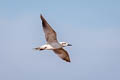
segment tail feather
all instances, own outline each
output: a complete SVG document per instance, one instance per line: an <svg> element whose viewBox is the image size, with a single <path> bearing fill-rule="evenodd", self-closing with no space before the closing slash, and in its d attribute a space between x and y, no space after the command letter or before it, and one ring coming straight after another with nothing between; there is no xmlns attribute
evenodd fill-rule
<svg viewBox="0 0 120 80"><path fill-rule="evenodd" d="M40 50L40 48L38 46L37 48L33 48L36 50Z"/></svg>
<svg viewBox="0 0 120 80"><path fill-rule="evenodd" d="M43 49L39 47L33 49L38 50L45 50Z"/></svg>

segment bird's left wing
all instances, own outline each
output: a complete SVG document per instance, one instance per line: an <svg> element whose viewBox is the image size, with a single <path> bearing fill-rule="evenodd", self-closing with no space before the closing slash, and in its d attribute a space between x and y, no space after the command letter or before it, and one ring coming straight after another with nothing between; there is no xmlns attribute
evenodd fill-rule
<svg viewBox="0 0 120 80"><path fill-rule="evenodd" d="M53 50L59 57L68 62L70 62L70 59L67 51L62 48L58 48L60 49L55 49Z"/></svg>

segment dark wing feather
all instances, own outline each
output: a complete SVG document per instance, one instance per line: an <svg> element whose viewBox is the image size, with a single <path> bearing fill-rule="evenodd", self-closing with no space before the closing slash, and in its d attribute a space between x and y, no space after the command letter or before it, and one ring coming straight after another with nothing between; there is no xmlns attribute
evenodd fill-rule
<svg viewBox="0 0 120 80"><path fill-rule="evenodd" d="M51 27L42 15L40 15L41 21L42 19L42 24L45 35L46 41L49 43L53 42L57 42L57 37L56 33Z"/></svg>
<svg viewBox="0 0 120 80"><path fill-rule="evenodd" d="M53 50L59 57L68 62L70 62L70 59L67 51L62 48L57 49Z"/></svg>

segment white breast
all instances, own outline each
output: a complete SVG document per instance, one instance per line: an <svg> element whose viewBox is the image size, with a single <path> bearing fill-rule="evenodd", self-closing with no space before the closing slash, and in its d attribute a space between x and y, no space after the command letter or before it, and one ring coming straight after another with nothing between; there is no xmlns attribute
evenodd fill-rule
<svg viewBox="0 0 120 80"><path fill-rule="evenodd" d="M58 43L48 43L50 44L46 44L41 47L43 47L48 50L51 50L63 47Z"/></svg>
<svg viewBox="0 0 120 80"><path fill-rule="evenodd" d="M57 43L48 43L44 45L40 47L40 48L48 50L52 50L55 49L63 47L60 45L62 44Z"/></svg>

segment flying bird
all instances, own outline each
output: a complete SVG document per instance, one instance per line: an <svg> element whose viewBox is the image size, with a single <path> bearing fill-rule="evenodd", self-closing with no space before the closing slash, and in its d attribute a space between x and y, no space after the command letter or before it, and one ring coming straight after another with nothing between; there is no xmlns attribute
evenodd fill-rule
<svg viewBox="0 0 120 80"><path fill-rule="evenodd" d="M53 52L57 54L59 57L67 62L70 62L70 58L67 51L64 49L62 48L68 46L72 46L72 45L66 42L58 42L57 38L57 34L56 33L48 23L42 15L41 13L40 17L42 21L42 25L45 35L46 41L47 43L46 44L36 48L34 49L42 51L40 50L53 50Z"/></svg>

